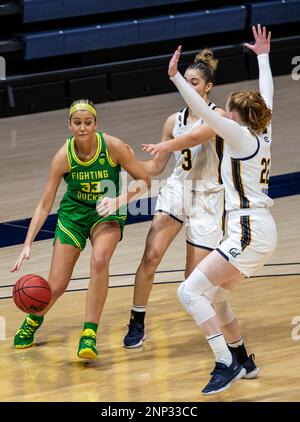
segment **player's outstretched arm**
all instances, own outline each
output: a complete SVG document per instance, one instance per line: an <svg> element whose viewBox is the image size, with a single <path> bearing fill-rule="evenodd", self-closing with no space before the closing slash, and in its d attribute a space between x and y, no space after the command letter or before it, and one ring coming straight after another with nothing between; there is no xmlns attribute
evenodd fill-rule
<svg viewBox="0 0 300 422"><path fill-rule="evenodd" d="M142 164L150 176L157 176L161 174L164 170L169 160L171 151L165 150L163 148L164 144L166 144L168 140L172 138L172 133L176 118L176 113L171 115L167 118L165 122L162 130L161 141L156 145L162 147L160 154L156 154L152 159L147 161L143 161ZM143 146L145 145L143 143L142 148L146 151Z"/></svg>
<svg viewBox="0 0 300 422"><path fill-rule="evenodd" d="M19 270L24 259L29 259L30 256L31 246L37 234L43 225L51 210L56 194L59 185L64 173L69 171L65 145L57 153L52 161L48 178L41 198L34 212L22 250L14 265L11 269L11 273Z"/></svg>
<svg viewBox="0 0 300 422"><path fill-rule="evenodd" d="M156 156L152 159L145 161L138 161L146 171L150 177L156 176L162 173L166 166L170 157L170 153L162 153ZM171 116L165 121L164 128L163 127L161 142L157 145L160 145L167 140L171 138L172 134L172 127L173 129L175 119L172 120L171 126L169 122ZM125 144L130 153L135 157L135 153L131 146Z"/></svg>
<svg viewBox="0 0 300 422"><path fill-rule="evenodd" d="M150 153L151 155L158 154L158 158L162 153L169 153L182 150L187 148L191 148L200 144L205 143L213 139L216 134L215 131L208 126L204 124L196 128L189 133L185 134L158 144L142 144L143 150ZM218 108L216 112L222 115L226 115L225 114L224 110Z"/></svg>
<svg viewBox="0 0 300 422"><path fill-rule="evenodd" d="M257 29L254 25L252 28L255 44L244 43L244 46L254 52L257 56L258 63L259 67L259 87L261 94L266 102L266 103L272 110L273 104L274 87L273 80L269 60L269 55L271 44L271 32L266 30L266 27L261 28L261 24L257 24Z"/></svg>
<svg viewBox="0 0 300 422"><path fill-rule="evenodd" d="M237 144L238 146L243 135L243 131L240 125L232 120L226 118L213 111L207 104L203 98L193 90L191 86L187 82L178 71L174 74L177 69L177 66L180 55L180 49L178 48L171 59L168 72L171 79L176 86L185 101L197 116L201 117L207 125L211 128L235 149Z"/></svg>

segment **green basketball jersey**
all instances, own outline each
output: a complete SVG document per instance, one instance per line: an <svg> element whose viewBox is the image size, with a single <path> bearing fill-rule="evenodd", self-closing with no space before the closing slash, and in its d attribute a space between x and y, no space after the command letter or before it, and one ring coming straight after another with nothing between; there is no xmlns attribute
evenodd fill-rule
<svg viewBox="0 0 300 422"><path fill-rule="evenodd" d="M120 172L121 168L119 164L112 162L102 134L99 130L96 134L98 143L97 150L93 158L87 162L83 162L77 157L75 149L75 137L70 137L67 141L67 153L69 165L69 172L64 175L64 179L67 184L67 191L63 199L69 198L86 205L95 206L96 202L104 197L114 197L119 196L121 188Z"/></svg>

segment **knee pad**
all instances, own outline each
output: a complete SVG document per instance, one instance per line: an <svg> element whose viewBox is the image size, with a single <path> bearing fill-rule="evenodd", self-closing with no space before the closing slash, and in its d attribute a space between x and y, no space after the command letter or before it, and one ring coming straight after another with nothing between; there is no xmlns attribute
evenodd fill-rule
<svg viewBox="0 0 300 422"><path fill-rule="evenodd" d="M179 287L183 285L186 286L185 291L187 291L193 295L202 295L204 294L211 289L216 288L204 274L196 267L192 273L190 275Z"/></svg>
<svg viewBox="0 0 300 422"><path fill-rule="evenodd" d="M177 295L179 299L179 300L188 313L191 313L191 309L192 299L193 298L191 293L187 291L186 287L186 283L184 280L179 286L177 290Z"/></svg>
<svg viewBox="0 0 300 422"><path fill-rule="evenodd" d="M216 314L215 310L211 305L207 298L203 295L201 295L199 291L191 289L188 283L185 280L179 287L177 291L178 297L180 301L188 313L191 314L197 325L200 325L209 319L215 316Z"/></svg>

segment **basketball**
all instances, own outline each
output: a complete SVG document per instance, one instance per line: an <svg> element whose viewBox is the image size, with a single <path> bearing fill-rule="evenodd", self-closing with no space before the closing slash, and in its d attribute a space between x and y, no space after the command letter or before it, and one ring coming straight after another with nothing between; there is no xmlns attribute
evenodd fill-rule
<svg viewBox="0 0 300 422"><path fill-rule="evenodd" d="M40 276L32 274L27 274L19 279L15 284L13 290L13 299L17 307L21 310L27 313L37 313L41 311L46 308L49 303L51 299L51 289L48 283L45 279Z"/></svg>

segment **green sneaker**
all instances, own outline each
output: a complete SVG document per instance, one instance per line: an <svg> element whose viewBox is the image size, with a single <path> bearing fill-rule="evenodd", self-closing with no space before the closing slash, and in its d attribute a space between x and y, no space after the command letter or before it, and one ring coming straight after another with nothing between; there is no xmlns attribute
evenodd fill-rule
<svg viewBox="0 0 300 422"><path fill-rule="evenodd" d="M80 337L78 352L77 354L79 358L92 359L97 359L98 357L98 352L96 348L96 334L94 330L88 328L83 330L81 339Z"/></svg>
<svg viewBox="0 0 300 422"><path fill-rule="evenodd" d="M33 344L34 340L34 335L37 329L42 325L44 318L43 316L40 322L36 321L30 317L28 314L22 325L18 331L17 332L14 338L14 348L19 349L27 348L31 346Z"/></svg>

